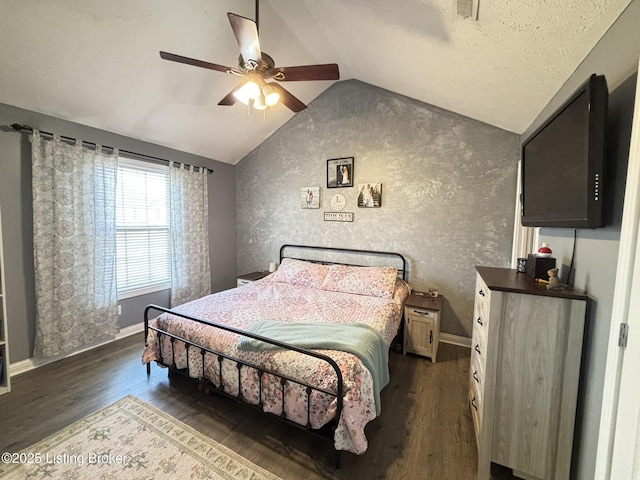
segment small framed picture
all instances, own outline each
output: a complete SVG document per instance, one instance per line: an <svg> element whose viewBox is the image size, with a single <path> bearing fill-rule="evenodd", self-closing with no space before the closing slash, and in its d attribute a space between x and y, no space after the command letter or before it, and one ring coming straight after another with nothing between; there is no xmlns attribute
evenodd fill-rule
<svg viewBox="0 0 640 480"><path fill-rule="evenodd" d="M316 209L320 208L320 187L302 187L300 193L300 204L301 208L306 209Z"/></svg>
<svg viewBox="0 0 640 480"><path fill-rule="evenodd" d="M358 207L368 208L371 207L381 207L382 203L382 183L368 182L370 183L362 183L357 185L358 193L357 201Z"/></svg>
<svg viewBox="0 0 640 480"><path fill-rule="evenodd" d="M354 167L354 157L345 157L341 158L331 159L327 160L327 188L353 187L354 183L353 184Z"/></svg>

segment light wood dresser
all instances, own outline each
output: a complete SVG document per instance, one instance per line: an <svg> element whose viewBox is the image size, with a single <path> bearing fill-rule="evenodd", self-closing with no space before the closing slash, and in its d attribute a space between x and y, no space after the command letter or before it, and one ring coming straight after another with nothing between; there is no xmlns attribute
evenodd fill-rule
<svg viewBox="0 0 640 480"><path fill-rule="evenodd" d="M485 267L477 267L470 373L469 399L478 445L478 480L489 480L492 462L512 469L515 476L531 480L569 480L579 380L583 335L589 298L581 292L569 288L558 291L550 291L516 270Z"/></svg>

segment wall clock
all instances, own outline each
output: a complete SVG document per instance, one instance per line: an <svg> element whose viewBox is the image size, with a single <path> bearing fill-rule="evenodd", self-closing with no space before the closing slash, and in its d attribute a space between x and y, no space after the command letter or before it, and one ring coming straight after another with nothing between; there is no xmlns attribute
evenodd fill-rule
<svg viewBox="0 0 640 480"><path fill-rule="evenodd" d="M345 208L346 204L346 200L343 194L334 194L331 198L330 202L332 210L341 210Z"/></svg>

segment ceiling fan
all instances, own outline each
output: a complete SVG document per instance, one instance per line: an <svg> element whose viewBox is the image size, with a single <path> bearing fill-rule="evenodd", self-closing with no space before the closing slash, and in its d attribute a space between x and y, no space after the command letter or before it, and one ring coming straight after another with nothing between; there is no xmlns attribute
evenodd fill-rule
<svg viewBox="0 0 640 480"><path fill-rule="evenodd" d="M276 67L273 59L260 48L258 33L259 5L259 0L256 0L256 21L231 13L227 13L232 29L240 49L238 68L224 66L162 51L159 52L162 59L245 77L243 81L227 94L217 105L230 106L240 101L259 110L263 110L280 102L294 112L299 112L307 106L277 82L320 80L336 80L340 78L337 64L323 64L287 67Z"/></svg>

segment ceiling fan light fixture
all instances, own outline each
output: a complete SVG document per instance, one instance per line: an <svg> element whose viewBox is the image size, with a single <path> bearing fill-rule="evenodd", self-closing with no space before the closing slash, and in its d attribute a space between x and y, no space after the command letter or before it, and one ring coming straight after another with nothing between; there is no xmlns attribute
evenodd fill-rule
<svg viewBox="0 0 640 480"><path fill-rule="evenodd" d="M263 93L265 98L265 102L267 106L273 106L277 104L280 100L280 95L274 87L267 84L263 87Z"/></svg>
<svg viewBox="0 0 640 480"><path fill-rule="evenodd" d="M233 93L236 99L246 105L248 105L251 99L255 101L261 94L261 90L260 87L255 81L249 80L236 91Z"/></svg>
<svg viewBox="0 0 640 480"><path fill-rule="evenodd" d="M265 96L260 91L260 95L255 99L253 103L253 107L257 110L264 110L266 109L268 105L265 101Z"/></svg>

